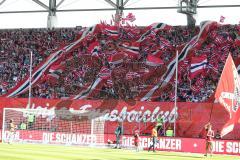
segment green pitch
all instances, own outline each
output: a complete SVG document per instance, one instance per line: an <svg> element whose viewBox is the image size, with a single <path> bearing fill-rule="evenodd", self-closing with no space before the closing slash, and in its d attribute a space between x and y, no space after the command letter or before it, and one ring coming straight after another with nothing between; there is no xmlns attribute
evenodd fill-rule
<svg viewBox="0 0 240 160"><path fill-rule="evenodd" d="M116 149L108 149L80 147L65 146L45 145L40 145L18 144L11 144L13 145L5 144L0 144L0 160L199 160L203 159L220 160L240 160L240 157L236 156L214 155L211 157L206 158L199 154L182 153L162 152L156 152L156 153L144 151L136 152L134 150Z"/></svg>

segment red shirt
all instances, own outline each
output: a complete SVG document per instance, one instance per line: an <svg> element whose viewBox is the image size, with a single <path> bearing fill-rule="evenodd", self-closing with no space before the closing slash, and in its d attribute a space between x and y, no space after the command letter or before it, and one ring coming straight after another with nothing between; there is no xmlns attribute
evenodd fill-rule
<svg viewBox="0 0 240 160"><path fill-rule="evenodd" d="M137 143L139 142L139 131L135 131L134 138L134 142Z"/></svg>
<svg viewBox="0 0 240 160"><path fill-rule="evenodd" d="M213 130L209 130L207 131L206 140L208 141L212 141L214 136L214 131Z"/></svg>

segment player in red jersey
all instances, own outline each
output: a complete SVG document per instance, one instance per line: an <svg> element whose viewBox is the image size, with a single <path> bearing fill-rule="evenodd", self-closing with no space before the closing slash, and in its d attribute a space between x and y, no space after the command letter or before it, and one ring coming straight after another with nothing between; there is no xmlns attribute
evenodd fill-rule
<svg viewBox="0 0 240 160"><path fill-rule="evenodd" d="M140 141L139 136L139 130L135 130L134 137L134 144L136 148L136 151L139 152L139 145Z"/></svg>
<svg viewBox="0 0 240 160"><path fill-rule="evenodd" d="M206 154L203 156L208 156L206 155L210 152L211 157L212 155L213 147L213 143L214 131L212 129L212 125L209 123L205 125L206 133Z"/></svg>

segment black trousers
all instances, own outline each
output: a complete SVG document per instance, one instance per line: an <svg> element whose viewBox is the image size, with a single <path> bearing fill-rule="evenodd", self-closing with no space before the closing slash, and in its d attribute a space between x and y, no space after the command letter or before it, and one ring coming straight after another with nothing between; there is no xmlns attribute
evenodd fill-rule
<svg viewBox="0 0 240 160"><path fill-rule="evenodd" d="M148 151L152 150L151 149L152 147L154 152L155 150L155 145L157 141L157 137L152 137L152 145L149 146Z"/></svg>
<svg viewBox="0 0 240 160"><path fill-rule="evenodd" d="M120 148L120 141L121 135L116 135L116 148Z"/></svg>

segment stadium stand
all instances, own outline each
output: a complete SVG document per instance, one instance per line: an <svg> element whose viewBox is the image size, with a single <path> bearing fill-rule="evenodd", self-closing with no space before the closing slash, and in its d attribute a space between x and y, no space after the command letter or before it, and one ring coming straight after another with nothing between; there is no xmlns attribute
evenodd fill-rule
<svg viewBox="0 0 240 160"><path fill-rule="evenodd" d="M64 52L64 57L62 57L49 66L39 80L33 84L32 91L32 97L51 98L96 99L131 99L145 101L174 101L174 78L168 75L171 71L171 66L175 61L176 53L177 49L179 53L178 76L178 101L187 102L212 102L215 89L226 59L229 52L231 52L237 66L239 65L240 33L240 25L221 25L215 22L205 22L194 29L182 26L170 26L163 23L153 24L147 27L127 26L116 27L105 24L99 24L91 28L92 32L84 35L88 28L78 29L56 29L52 30L40 29L34 29L0 30L0 46L1 56L0 73L3 75L0 80L0 88L2 96L17 97L28 97L27 91L12 96L10 92L15 89L28 77L29 67L29 53L31 49L34 54L33 67L35 71L42 66L43 61L50 57L56 51L60 49ZM84 37L79 44L69 51L62 47L70 44L80 37Z"/></svg>

